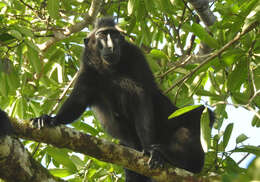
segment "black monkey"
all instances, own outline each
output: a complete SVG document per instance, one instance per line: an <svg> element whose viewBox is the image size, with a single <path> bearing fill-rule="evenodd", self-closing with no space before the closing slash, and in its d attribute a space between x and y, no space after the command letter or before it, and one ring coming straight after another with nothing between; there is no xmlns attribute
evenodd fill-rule
<svg viewBox="0 0 260 182"><path fill-rule="evenodd" d="M152 73L148 65L144 55L138 47L126 41L122 35L117 29L113 19L111 18L102 18L97 21L94 29L84 41L85 47L80 71L72 92L55 117L46 115L33 119L33 123L36 127L53 126L70 123L77 119L85 110L87 107L91 107L97 117L107 132L114 137L119 139L122 144L144 152L150 154L151 159L149 165L151 168L161 166L165 160L176 166L196 173L202 169L204 161L204 153L201 146L200 139L200 117L205 106L202 106L180 116L169 120L167 117L177 109L166 96L164 96L156 84ZM143 176L126 169L126 181L149 181L149 178ZM211 117L211 125L212 127L213 117Z"/></svg>

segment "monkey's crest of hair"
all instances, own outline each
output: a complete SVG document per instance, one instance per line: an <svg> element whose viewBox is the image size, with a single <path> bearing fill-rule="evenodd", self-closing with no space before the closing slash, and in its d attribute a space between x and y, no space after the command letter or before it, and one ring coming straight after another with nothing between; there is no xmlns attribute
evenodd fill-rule
<svg viewBox="0 0 260 182"><path fill-rule="evenodd" d="M96 23L95 26L96 30L97 29L101 27L115 27L116 24L114 18L112 17L102 17L104 18L99 18Z"/></svg>

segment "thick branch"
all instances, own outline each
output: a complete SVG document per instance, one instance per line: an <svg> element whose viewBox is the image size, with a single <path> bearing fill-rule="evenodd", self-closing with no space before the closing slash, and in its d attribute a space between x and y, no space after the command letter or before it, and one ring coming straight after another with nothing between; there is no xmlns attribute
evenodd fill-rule
<svg viewBox="0 0 260 182"><path fill-rule="evenodd" d="M188 0L188 2L190 2L198 14L200 18L204 23L206 26L210 26L214 24L216 20L216 18L211 11L209 7L209 0Z"/></svg>
<svg viewBox="0 0 260 182"><path fill-rule="evenodd" d="M55 43L59 41L64 39L74 33L80 31L88 25L91 24L93 24L93 22L96 18L96 17L99 12L102 2L102 0L93 0L90 7L88 12L83 21L80 22L70 26L71 27L66 28L66 30L64 33L57 31L54 32L54 37L51 38L46 42L42 45L40 49L43 51L45 51L51 46Z"/></svg>
<svg viewBox="0 0 260 182"><path fill-rule="evenodd" d="M197 177L186 171L181 169L176 169L169 167L162 169L149 169L147 162L149 158L141 153L130 148L119 145L103 140L94 137L64 126L53 128L44 128L40 130L31 127L31 124L23 122L19 122L15 120L12 120L12 124L15 129L15 134L19 137L49 144L61 148L68 148L74 151L82 153L93 157L103 161L113 163L119 165L147 176L151 176L159 182L161 181L165 181L169 182L174 181L209 181L209 178L206 179Z"/></svg>
<svg viewBox="0 0 260 182"><path fill-rule="evenodd" d="M0 138L0 178L1 178L9 182L27 182L32 181L30 182L37 181L46 182L50 181L55 182L62 182L64 181L51 175L47 169L46 169L33 159L29 153L24 147L22 143L17 139L13 138L9 136L5 136Z"/></svg>

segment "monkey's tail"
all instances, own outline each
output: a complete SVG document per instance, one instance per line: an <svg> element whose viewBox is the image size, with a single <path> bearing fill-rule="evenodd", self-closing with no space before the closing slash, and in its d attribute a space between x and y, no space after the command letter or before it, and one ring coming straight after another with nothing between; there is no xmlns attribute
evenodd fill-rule
<svg viewBox="0 0 260 182"><path fill-rule="evenodd" d="M13 133L13 131L14 131L9 119L9 118L6 113L2 110L0 108L0 137L3 136L8 135Z"/></svg>

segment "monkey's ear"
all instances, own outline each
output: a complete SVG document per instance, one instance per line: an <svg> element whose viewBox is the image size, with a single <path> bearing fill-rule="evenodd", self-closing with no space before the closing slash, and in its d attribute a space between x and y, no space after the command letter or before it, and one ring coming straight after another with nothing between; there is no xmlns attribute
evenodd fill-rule
<svg viewBox="0 0 260 182"><path fill-rule="evenodd" d="M88 45L88 41L89 43L90 38L84 38L84 43L87 48Z"/></svg>

